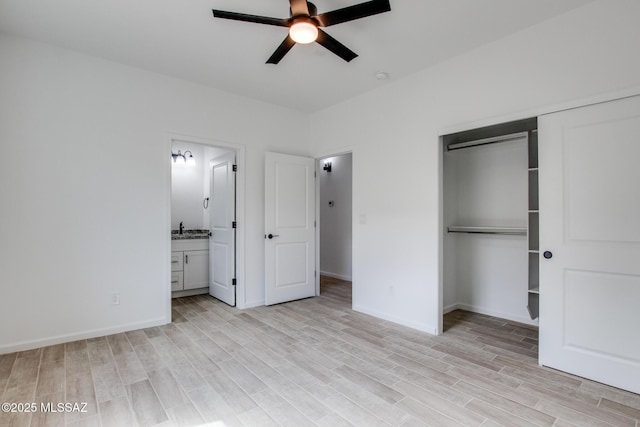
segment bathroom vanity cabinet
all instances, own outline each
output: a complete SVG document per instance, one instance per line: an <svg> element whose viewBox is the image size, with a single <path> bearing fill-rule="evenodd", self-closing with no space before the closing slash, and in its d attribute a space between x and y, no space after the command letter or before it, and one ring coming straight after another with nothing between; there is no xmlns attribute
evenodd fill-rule
<svg viewBox="0 0 640 427"><path fill-rule="evenodd" d="M190 296L199 292L192 292L199 289L203 291L199 293L207 293L209 285L209 260L208 239L188 239L186 240L176 240L172 241L171 263L171 289L175 296L183 296L188 295L182 291L192 291L188 293Z"/></svg>

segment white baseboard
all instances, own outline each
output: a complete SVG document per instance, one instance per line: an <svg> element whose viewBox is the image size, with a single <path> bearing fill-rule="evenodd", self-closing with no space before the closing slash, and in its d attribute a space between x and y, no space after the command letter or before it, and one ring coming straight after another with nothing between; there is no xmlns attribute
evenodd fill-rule
<svg viewBox="0 0 640 427"><path fill-rule="evenodd" d="M533 320L529 317L519 316L508 313L501 312L494 310L467 304L458 303L449 307L455 306L455 309L459 309L481 314L487 315L516 322L534 326L538 326L538 320ZM443 314L445 309L443 307Z"/></svg>
<svg viewBox="0 0 640 427"><path fill-rule="evenodd" d="M353 277L340 274L329 272L324 271L320 271L320 275L347 281L352 281L352 278Z"/></svg>
<svg viewBox="0 0 640 427"><path fill-rule="evenodd" d="M172 292L172 298L177 298L191 296L207 294L209 294L209 288L207 287L205 288L191 289L187 290L177 291Z"/></svg>
<svg viewBox="0 0 640 427"><path fill-rule="evenodd" d="M164 317L156 319L113 327L107 328L84 331L52 337L9 344L0 346L0 354L13 353L13 352L29 350L42 347L70 342L79 340L100 337L125 332L152 327L164 325L168 323Z"/></svg>
<svg viewBox="0 0 640 427"><path fill-rule="evenodd" d="M353 306L353 310L395 323L433 335L437 335L438 331L438 328L428 324L409 321L394 316L390 316L385 313L383 313L360 306Z"/></svg>
<svg viewBox="0 0 640 427"><path fill-rule="evenodd" d="M245 309L257 307L266 305L264 300L255 300L253 301L249 301L245 303L244 307Z"/></svg>
<svg viewBox="0 0 640 427"><path fill-rule="evenodd" d="M443 314L447 314L448 313L456 310L461 308L460 307L459 304L455 303L448 306L443 307Z"/></svg>

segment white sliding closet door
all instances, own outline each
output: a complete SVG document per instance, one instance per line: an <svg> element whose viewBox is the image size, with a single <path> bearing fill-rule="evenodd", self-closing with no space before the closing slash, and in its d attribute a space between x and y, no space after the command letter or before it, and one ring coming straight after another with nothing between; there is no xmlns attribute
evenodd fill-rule
<svg viewBox="0 0 640 427"><path fill-rule="evenodd" d="M640 389L640 333L638 316L640 304L640 169L640 97L633 97L542 116L539 120L540 257L540 364L638 393Z"/></svg>

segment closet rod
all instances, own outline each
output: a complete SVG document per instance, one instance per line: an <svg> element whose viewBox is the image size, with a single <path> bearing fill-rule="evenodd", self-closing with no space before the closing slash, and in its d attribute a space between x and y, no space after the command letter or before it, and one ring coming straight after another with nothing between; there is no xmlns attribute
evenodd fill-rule
<svg viewBox="0 0 640 427"><path fill-rule="evenodd" d="M488 234L511 235L527 235L527 228L505 227L487 227L459 226L447 226L447 231L451 233L459 233L482 234Z"/></svg>
<svg viewBox="0 0 640 427"><path fill-rule="evenodd" d="M449 151L477 146L511 141L523 138L528 136L528 132L513 133L515 134L504 135L471 141L449 144L446 149Z"/></svg>

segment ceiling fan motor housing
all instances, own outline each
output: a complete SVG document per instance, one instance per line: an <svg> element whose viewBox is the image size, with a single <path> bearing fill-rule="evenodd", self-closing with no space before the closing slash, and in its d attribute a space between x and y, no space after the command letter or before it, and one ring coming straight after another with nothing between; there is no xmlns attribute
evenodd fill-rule
<svg viewBox="0 0 640 427"><path fill-rule="evenodd" d="M309 13L309 16L313 17L317 15L317 8L313 3L309 2L307 2L308 9ZM294 17L291 8L289 9L290 15L290 17Z"/></svg>

